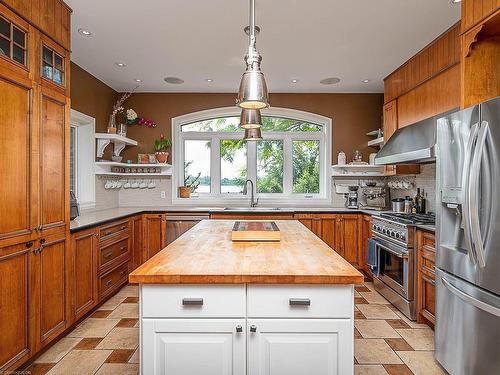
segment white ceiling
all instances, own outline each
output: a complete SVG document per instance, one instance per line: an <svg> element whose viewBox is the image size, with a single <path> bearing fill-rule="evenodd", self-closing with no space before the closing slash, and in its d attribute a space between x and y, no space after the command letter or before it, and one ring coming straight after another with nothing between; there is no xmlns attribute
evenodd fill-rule
<svg viewBox="0 0 500 375"><path fill-rule="evenodd" d="M147 92L236 92L244 66L243 58L247 47L247 38L242 29L248 22L248 0L65 0L73 10L72 27L72 60L117 91L131 90L136 84L134 78L144 80L138 91ZM262 68L271 92L382 92L384 77L460 19L460 4L453 5L447 0L257 0L257 24L263 29L257 39L257 47L263 58ZM318 82L325 77L340 77L342 82L335 85L323 86ZM186 82L181 85L166 84L162 79L167 76L181 77ZM76 31L83 27L93 33L93 37L84 37ZM116 67L115 62L125 62L126 68ZM371 79L368 84L362 83L362 79ZM212 83L205 82L207 78L214 79ZM298 83L292 84L291 79L298 79Z"/></svg>

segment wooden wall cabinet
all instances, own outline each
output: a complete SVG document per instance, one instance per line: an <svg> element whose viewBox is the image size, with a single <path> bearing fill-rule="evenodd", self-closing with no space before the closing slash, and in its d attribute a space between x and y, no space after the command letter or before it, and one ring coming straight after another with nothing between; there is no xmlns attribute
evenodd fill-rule
<svg viewBox="0 0 500 375"><path fill-rule="evenodd" d="M398 100L394 99L384 105L383 110L383 120L384 138L384 142L387 142L389 139L395 132L398 128ZM416 174L420 173L420 165L385 165L385 175L387 176L405 174Z"/></svg>
<svg viewBox="0 0 500 375"><path fill-rule="evenodd" d="M417 230L417 323L425 323L434 328L435 322L435 258L436 254L435 245L435 237L434 233L421 230Z"/></svg>

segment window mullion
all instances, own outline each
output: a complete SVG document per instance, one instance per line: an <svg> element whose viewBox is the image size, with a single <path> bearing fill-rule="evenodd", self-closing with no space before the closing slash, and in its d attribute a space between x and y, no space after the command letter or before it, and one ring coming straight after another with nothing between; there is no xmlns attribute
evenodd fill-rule
<svg viewBox="0 0 500 375"><path fill-rule="evenodd" d="M287 195L292 194L293 176L293 172L292 149L292 139L289 137L284 137L284 141L283 145L284 149L284 159L283 192Z"/></svg>
<svg viewBox="0 0 500 375"><path fill-rule="evenodd" d="M211 161L210 165L211 173L211 194L221 194L220 185L221 172L220 147L220 139L217 135L211 138Z"/></svg>
<svg viewBox="0 0 500 375"><path fill-rule="evenodd" d="M254 184L255 188L256 186L257 180L256 182L257 174L257 142L247 142L247 178L251 180Z"/></svg>

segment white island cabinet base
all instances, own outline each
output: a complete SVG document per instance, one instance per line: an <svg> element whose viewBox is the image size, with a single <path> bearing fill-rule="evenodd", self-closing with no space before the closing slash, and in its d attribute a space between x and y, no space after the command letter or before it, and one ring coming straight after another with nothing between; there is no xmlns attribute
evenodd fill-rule
<svg viewBox="0 0 500 375"><path fill-rule="evenodd" d="M189 285L140 285L140 360L141 374L148 375L353 375L354 369L354 285L294 285L253 284Z"/></svg>

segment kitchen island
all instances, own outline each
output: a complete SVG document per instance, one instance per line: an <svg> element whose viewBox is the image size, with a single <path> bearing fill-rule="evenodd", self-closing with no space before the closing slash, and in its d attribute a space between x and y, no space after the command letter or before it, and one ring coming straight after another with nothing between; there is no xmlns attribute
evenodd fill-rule
<svg viewBox="0 0 500 375"><path fill-rule="evenodd" d="M303 374L353 374L354 322L354 284L363 283L363 276L343 258L297 221L275 221L281 232L281 242L231 242L232 221L204 220L130 274L129 281L140 284L140 361L142 374L236 374L298 375Z"/></svg>

